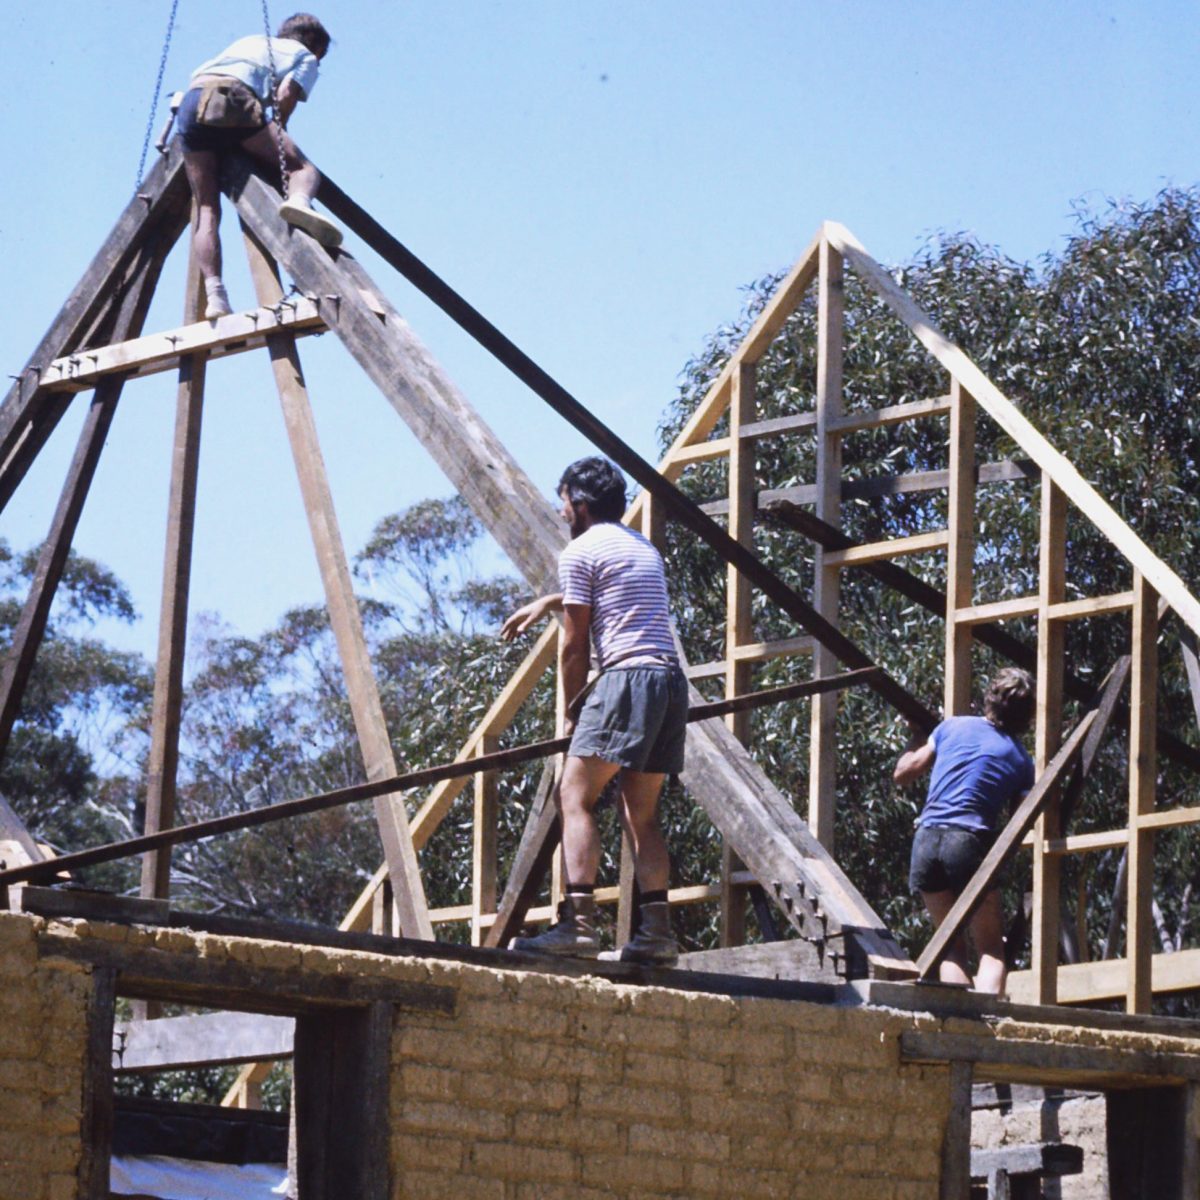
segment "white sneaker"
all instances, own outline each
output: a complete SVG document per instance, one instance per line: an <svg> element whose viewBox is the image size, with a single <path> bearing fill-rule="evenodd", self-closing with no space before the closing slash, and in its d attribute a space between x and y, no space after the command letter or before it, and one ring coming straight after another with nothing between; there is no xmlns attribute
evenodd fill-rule
<svg viewBox="0 0 1200 1200"><path fill-rule="evenodd" d="M222 280L214 277L205 280L206 296L206 305L204 315L205 320L212 320L230 314L232 310L226 289Z"/></svg>
<svg viewBox="0 0 1200 1200"><path fill-rule="evenodd" d="M326 217L300 201L289 199L281 204L278 210L280 216L288 223L305 231L327 248L337 248L343 240L343 233L337 225Z"/></svg>

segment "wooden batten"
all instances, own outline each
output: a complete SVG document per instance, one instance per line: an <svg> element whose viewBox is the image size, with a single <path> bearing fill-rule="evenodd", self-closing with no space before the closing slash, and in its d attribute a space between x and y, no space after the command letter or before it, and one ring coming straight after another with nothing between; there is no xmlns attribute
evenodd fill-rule
<svg viewBox="0 0 1200 1200"><path fill-rule="evenodd" d="M844 289L842 257L822 235L819 252L816 424L816 516L831 525L839 526L842 485L842 438L835 424L843 415ZM811 710L809 776L809 825L818 841L829 850L833 850L836 794L836 734L837 696L814 698ZM814 559L813 606L820 615L836 626L840 601L840 580L837 561L830 563L829 556L848 552L817 549ZM816 678L836 670L836 659L825 646L817 646L813 653L813 673Z"/></svg>
<svg viewBox="0 0 1200 1200"><path fill-rule="evenodd" d="M363 629L310 404L293 334L282 331L273 334L268 344L274 374L325 593L330 620L346 682L347 692L368 780L390 778L398 772ZM403 798L396 794L377 796L373 802L403 935L432 941L434 936ZM246 248L259 302L265 306L277 304L282 295L274 263L257 238L247 231Z"/></svg>
<svg viewBox="0 0 1200 1200"><path fill-rule="evenodd" d="M976 470L975 447L977 411L973 400L957 381L952 381L950 397L949 472L950 478L947 521L947 537L944 717L969 713L972 689L971 659L972 639L969 626L961 623L961 613L972 605L974 584Z"/></svg>
<svg viewBox="0 0 1200 1200"><path fill-rule="evenodd" d="M190 582L207 359L202 349L180 360L161 596L144 827L145 832L150 833L175 825L175 808ZM140 893L145 898L164 898L169 895L170 847L150 851L143 857ZM189 261L183 317L185 324L196 321L204 303L204 283L193 253Z"/></svg>
<svg viewBox="0 0 1200 1200"><path fill-rule="evenodd" d="M1035 764L1039 774L1045 771L1061 743L1064 658L1064 632L1062 624L1049 621L1049 607L1062 601L1065 585L1066 498L1047 473L1043 473L1040 522L1039 594L1035 727ZM1059 951L1061 859L1045 853L1045 841L1056 838L1062 833L1058 809L1049 805L1038 819L1033 835L1034 909L1032 923L1032 963L1039 985L1039 1003L1054 1003Z"/></svg>

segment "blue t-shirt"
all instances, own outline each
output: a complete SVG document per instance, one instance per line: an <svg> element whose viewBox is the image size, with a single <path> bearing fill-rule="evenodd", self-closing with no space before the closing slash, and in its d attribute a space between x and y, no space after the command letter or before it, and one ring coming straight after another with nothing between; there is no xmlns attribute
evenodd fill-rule
<svg viewBox="0 0 1200 1200"><path fill-rule="evenodd" d="M1006 806L1033 786L1035 773L1033 761L1015 737L994 726L983 717L949 717L935 728L929 740L936 751L926 803L919 818L920 826L943 825L989 833L999 826Z"/></svg>

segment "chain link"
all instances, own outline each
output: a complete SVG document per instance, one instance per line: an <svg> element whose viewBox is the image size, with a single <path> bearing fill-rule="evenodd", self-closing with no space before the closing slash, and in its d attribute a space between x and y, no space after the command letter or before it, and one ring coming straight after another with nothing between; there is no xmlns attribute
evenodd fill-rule
<svg viewBox="0 0 1200 1200"><path fill-rule="evenodd" d="M168 58L179 1L173 0L154 88L151 105L139 161L134 191L135 195L140 191L144 180L145 164L152 136Z"/></svg>
<svg viewBox="0 0 1200 1200"><path fill-rule="evenodd" d="M281 193L284 200L288 199L289 181L284 143L284 131L277 107L277 96L279 81L273 51L271 26L267 0L261 0L261 4L270 75L270 95L269 102L275 124L281 183Z"/></svg>

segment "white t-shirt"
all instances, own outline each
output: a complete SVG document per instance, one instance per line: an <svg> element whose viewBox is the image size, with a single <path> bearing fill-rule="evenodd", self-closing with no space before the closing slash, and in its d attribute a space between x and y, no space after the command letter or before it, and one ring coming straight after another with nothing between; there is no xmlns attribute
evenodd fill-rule
<svg viewBox="0 0 1200 1200"><path fill-rule="evenodd" d="M670 623L664 565L659 552L643 535L616 522L599 522L570 542L559 557L559 578L565 604L591 605L591 636L601 670L619 660L635 665L637 659L677 661Z"/></svg>
<svg viewBox="0 0 1200 1200"><path fill-rule="evenodd" d="M273 99L271 85L271 57L273 57L277 86L290 79L300 87L303 99L307 99L317 79L319 68L319 59L300 42L293 39L271 37L269 55L266 35L259 34L238 39L217 56L204 63L193 72L192 79L208 74L235 78L250 88L261 101L269 104Z"/></svg>

